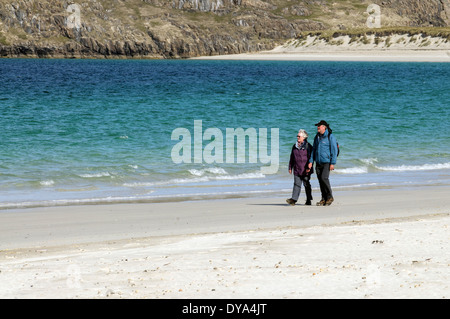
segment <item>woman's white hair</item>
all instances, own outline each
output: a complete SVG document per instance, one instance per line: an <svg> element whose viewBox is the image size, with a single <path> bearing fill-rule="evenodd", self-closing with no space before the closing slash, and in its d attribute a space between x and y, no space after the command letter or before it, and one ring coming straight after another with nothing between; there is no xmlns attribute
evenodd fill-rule
<svg viewBox="0 0 450 319"><path fill-rule="evenodd" d="M302 129L300 129L298 133L298 134L304 138L305 139L309 138L308 137L308 135L306 131Z"/></svg>

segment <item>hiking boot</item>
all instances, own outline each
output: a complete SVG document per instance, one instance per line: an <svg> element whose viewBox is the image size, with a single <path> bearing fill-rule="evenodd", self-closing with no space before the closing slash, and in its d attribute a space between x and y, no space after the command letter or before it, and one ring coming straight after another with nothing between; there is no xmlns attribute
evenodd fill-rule
<svg viewBox="0 0 450 319"><path fill-rule="evenodd" d="M296 202L296 201L291 198L287 199L286 200L286 201L289 205L294 206L295 206Z"/></svg>
<svg viewBox="0 0 450 319"><path fill-rule="evenodd" d="M328 206L331 205L331 204L334 200L334 198L330 197L332 198L330 198L326 201L324 206Z"/></svg>
<svg viewBox="0 0 450 319"><path fill-rule="evenodd" d="M321 201L316 203L316 206L325 206L326 201L323 199L321 199Z"/></svg>
<svg viewBox="0 0 450 319"><path fill-rule="evenodd" d="M311 205L311 201L309 200L308 199L305 203L305 205L311 206L309 205Z"/></svg>

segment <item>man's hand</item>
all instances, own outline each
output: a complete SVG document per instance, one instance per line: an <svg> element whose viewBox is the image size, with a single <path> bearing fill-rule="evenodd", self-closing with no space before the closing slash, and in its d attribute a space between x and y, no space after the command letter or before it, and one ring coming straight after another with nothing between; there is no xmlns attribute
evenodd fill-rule
<svg viewBox="0 0 450 319"><path fill-rule="evenodd" d="M334 169L334 165L332 164L330 164L330 171L333 171Z"/></svg>

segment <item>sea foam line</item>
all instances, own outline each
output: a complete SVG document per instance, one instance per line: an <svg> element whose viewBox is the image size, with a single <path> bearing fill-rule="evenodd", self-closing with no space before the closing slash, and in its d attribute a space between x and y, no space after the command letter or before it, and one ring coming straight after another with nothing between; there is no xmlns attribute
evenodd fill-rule
<svg viewBox="0 0 450 319"><path fill-rule="evenodd" d="M385 171L414 171L433 170L446 169L450 169L450 162L446 163L431 164L415 165L409 165L391 166L387 166L383 167L379 166L375 166L377 169Z"/></svg>
<svg viewBox="0 0 450 319"><path fill-rule="evenodd" d="M52 186L56 183L52 180L43 180L45 181L40 181L40 185L43 186Z"/></svg>
<svg viewBox="0 0 450 319"><path fill-rule="evenodd" d="M368 173L368 167L353 167L349 168L337 169L335 171L336 173L345 174L361 174Z"/></svg>
<svg viewBox="0 0 450 319"><path fill-rule="evenodd" d="M222 175L229 174L222 168L212 167L214 168L208 168L199 170L195 169L192 169L188 170L188 172L195 176L202 176L206 173L216 174L218 175Z"/></svg>
<svg viewBox="0 0 450 319"><path fill-rule="evenodd" d="M92 198L78 199L62 199L50 200L4 203L0 204L0 210L5 209L35 208L42 207L76 206L83 205L95 205L129 203L145 203L168 202L172 202L175 200L181 201L198 199L196 200L208 199L245 197L245 194L249 195L273 193L279 192L279 190L255 190L251 191L220 192L210 193L169 194L148 196L133 196Z"/></svg>
<svg viewBox="0 0 450 319"><path fill-rule="evenodd" d="M367 164L366 166L359 166L347 168L337 168L334 172L341 174L362 174L369 173L369 168L371 167L376 170L383 171L403 172L410 171L422 171L431 170L450 169L450 162L446 163L429 164L417 165L409 165L389 166L385 166L373 165L378 161L375 159L369 159L365 160L361 160Z"/></svg>
<svg viewBox="0 0 450 319"><path fill-rule="evenodd" d="M93 178L108 177L112 177L112 175L108 172L99 172L101 173L84 174L80 174L79 177L86 178Z"/></svg>
<svg viewBox="0 0 450 319"><path fill-rule="evenodd" d="M245 173L234 175L228 175L224 170L220 173L215 173L221 175L215 176L203 176L206 171L202 173L190 170L190 173L197 177L186 178L170 179L172 180L153 182L142 182L128 183L124 183L123 186L128 187L145 187L171 185L193 183L199 183L212 181L225 180L255 179L262 178L266 176L260 172L249 173Z"/></svg>

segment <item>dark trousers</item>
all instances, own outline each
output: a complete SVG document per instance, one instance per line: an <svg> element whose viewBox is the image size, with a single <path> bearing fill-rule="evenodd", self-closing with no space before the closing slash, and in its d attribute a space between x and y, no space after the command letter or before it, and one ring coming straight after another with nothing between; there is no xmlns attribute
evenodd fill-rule
<svg viewBox="0 0 450 319"><path fill-rule="evenodd" d="M326 201L327 200L331 198L333 198L332 191L329 179L330 169L330 165L329 163L325 164L317 164L316 162L316 172L318 179L322 196L322 199Z"/></svg>
<svg viewBox="0 0 450 319"><path fill-rule="evenodd" d="M305 188L305 190L307 201L311 201L313 199L312 196L312 190L310 182L310 176L305 176L303 177L294 175L294 183L292 195L292 199L296 201L298 200L301 190L301 185L303 184Z"/></svg>

